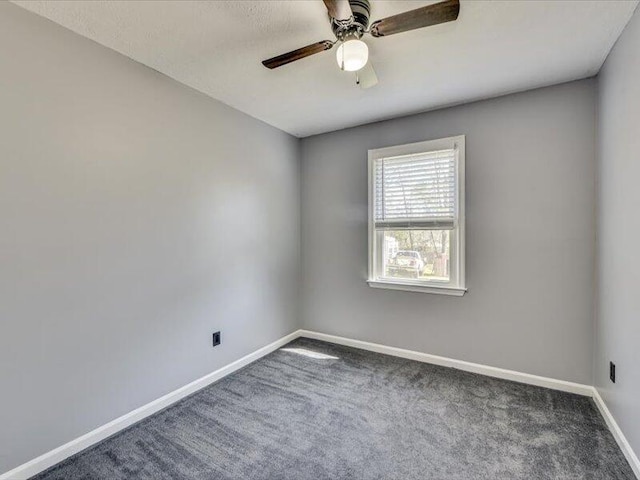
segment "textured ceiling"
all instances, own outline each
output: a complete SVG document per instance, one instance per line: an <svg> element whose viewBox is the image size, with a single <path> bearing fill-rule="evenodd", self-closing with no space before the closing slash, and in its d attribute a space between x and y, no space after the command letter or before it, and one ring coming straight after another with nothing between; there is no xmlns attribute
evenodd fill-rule
<svg viewBox="0 0 640 480"><path fill-rule="evenodd" d="M54 1L14 1L19 5L54 21L240 110L297 136L305 136L407 114L591 76L597 73L606 56L637 6L637 0L569 1L565 0L501 1L462 0L459 21L379 39L367 37L372 60L379 78L379 85L364 91L355 86L354 75L339 71L333 50L269 71L260 64L261 60L316 41L333 38L322 0L275 1L101 1L58 0ZM432 3L428 1L372 0L372 20Z"/></svg>

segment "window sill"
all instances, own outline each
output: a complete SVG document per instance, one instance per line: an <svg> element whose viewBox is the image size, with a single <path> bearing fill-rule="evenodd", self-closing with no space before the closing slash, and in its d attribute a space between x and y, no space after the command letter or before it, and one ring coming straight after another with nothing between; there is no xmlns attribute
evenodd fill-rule
<svg viewBox="0 0 640 480"><path fill-rule="evenodd" d="M372 280L368 280L367 282L370 287L377 288L425 293L455 296L463 296L467 290L466 288L462 288L446 286L430 285L394 282L390 281Z"/></svg>

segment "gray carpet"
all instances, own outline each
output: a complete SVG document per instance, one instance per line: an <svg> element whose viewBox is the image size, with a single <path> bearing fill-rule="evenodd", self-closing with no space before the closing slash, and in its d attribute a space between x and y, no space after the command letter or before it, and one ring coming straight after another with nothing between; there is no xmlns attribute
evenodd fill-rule
<svg viewBox="0 0 640 480"><path fill-rule="evenodd" d="M300 480L341 479L465 479L635 479L632 472L591 399L307 339L300 339L205 389L35 477L42 480L119 479L293 479Z"/></svg>

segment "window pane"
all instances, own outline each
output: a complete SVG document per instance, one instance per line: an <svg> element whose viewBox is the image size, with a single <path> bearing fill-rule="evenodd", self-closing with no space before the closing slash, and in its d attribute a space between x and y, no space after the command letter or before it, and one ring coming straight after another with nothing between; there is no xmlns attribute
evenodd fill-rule
<svg viewBox="0 0 640 480"><path fill-rule="evenodd" d="M378 270L386 278L394 278L448 282L450 278L450 230L388 230L383 232L382 268Z"/></svg>

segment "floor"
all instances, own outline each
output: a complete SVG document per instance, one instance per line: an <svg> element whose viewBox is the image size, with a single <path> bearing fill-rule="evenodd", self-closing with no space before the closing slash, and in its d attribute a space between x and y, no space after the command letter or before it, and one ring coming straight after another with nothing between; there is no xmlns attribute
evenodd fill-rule
<svg viewBox="0 0 640 480"><path fill-rule="evenodd" d="M386 480L441 479L635 479L634 475L590 398L546 389L302 338L145 420L35 477L43 480L114 479L382 479Z"/></svg>

